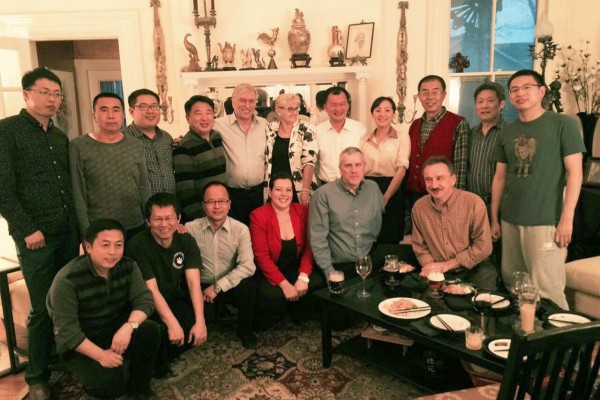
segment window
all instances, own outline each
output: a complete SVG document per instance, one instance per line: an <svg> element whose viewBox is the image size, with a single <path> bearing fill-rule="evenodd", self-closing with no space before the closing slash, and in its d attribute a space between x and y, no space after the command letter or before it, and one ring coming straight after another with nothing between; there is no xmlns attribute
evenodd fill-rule
<svg viewBox="0 0 600 400"><path fill-rule="evenodd" d="M533 64L528 48L534 41L534 31L536 16L537 0L451 0L450 47L450 58L459 52L468 57L470 65L463 73L455 73L451 69L448 90L450 109L457 110L459 114L467 118L471 126L480 123L474 108L473 94L476 88L486 80L497 82L505 88L509 77L514 72L521 69L532 68ZM506 106L503 112L504 117L509 120L517 120L517 113L508 100L508 92Z"/></svg>

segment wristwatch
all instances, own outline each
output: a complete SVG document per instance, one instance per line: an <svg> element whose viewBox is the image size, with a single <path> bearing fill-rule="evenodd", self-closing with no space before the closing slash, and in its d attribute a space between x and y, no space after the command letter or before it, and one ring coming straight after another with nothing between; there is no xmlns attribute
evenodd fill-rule
<svg viewBox="0 0 600 400"><path fill-rule="evenodd" d="M308 276L303 275L299 275L298 278L300 280L308 284L310 282L310 278L309 280Z"/></svg>
<svg viewBox="0 0 600 400"><path fill-rule="evenodd" d="M139 328L139 324L135 321L128 321L129 325L130 324L134 331L138 329Z"/></svg>
<svg viewBox="0 0 600 400"><path fill-rule="evenodd" d="M222 291L221 287L217 284L215 283L214 287L214 291L217 295L222 292Z"/></svg>

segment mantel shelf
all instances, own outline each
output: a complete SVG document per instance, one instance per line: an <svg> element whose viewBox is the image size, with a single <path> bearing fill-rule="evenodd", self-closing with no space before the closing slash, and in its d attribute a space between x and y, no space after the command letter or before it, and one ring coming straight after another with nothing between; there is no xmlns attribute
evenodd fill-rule
<svg viewBox="0 0 600 400"><path fill-rule="evenodd" d="M240 83L250 83L256 85L301 84L334 83L332 82L346 82L354 80L369 79L371 74L370 67L363 66L357 67L330 67L260 70L214 71L206 72L194 72L180 73L186 85L208 87L234 86Z"/></svg>

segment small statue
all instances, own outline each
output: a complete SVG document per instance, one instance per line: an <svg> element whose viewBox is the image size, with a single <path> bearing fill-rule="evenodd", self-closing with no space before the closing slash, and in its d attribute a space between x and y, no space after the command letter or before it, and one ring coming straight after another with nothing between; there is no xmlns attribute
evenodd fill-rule
<svg viewBox="0 0 600 400"><path fill-rule="evenodd" d="M211 65L210 69L214 71L215 71L219 70L218 65L218 63L219 59L217 55L212 56Z"/></svg>
<svg viewBox="0 0 600 400"><path fill-rule="evenodd" d="M271 37L266 33L262 33L258 36L257 40L261 40L266 44L270 46L267 54L270 58L270 63L269 61L268 69L277 69L277 66L274 60L274 56L276 55L276 50L275 52L274 45L278 36L279 28L278 27L271 29L272 33Z"/></svg>
<svg viewBox="0 0 600 400"><path fill-rule="evenodd" d="M265 69L265 63L263 58L261 62L261 60L260 49L258 49L252 48L252 54L253 54L256 65L256 69Z"/></svg>
<svg viewBox="0 0 600 400"><path fill-rule="evenodd" d="M230 43L226 41L224 46L221 45L221 43L218 43L222 56L222 61L226 64L223 68L224 71L233 70L237 70L233 65L234 61L236 44L233 44L233 48Z"/></svg>
<svg viewBox="0 0 600 400"><path fill-rule="evenodd" d="M250 49L245 50L243 49L241 50L242 68L239 70L249 70L254 69L252 66L252 53Z"/></svg>
<svg viewBox="0 0 600 400"><path fill-rule="evenodd" d="M189 33L184 36L184 41L183 39L184 46L188 51L189 60L188 65L181 68L181 72L198 72L202 70L199 64L199 60L197 48L190 42L188 41L188 37L193 36Z"/></svg>
<svg viewBox="0 0 600 400"><path fill-rule="evenodd" d="M561 113L564 111L562 106L561 99L561 95L560 90L562 86L561 81L555 80L549 84L549 90L546 94L544 100L547 104L546 109L550 110L554 109L557 113Z"/></svg>
<svg viewBox="0 0 600 400"><path fill-rule="evenodd" d="M454 69L456 74L457 73L461 73L465 71L463 70L467 68L470 66L470 61L468 60L468 56L463 56L461 52L457 52L455 56L451 58L449 63L449 67Z"/></svg>

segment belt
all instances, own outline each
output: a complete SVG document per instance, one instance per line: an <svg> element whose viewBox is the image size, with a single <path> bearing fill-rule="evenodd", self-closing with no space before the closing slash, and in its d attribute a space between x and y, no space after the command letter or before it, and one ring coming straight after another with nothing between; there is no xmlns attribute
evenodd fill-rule
<svg viewBox="0 0 600 400"><path fill-rule="evenodd" d="M230 191L239 192L245 192L243 193L258 191L260 190L261 192L264 188L264 184L262 182L261 184L248 188L237 188L229 187Z"/></svg>

